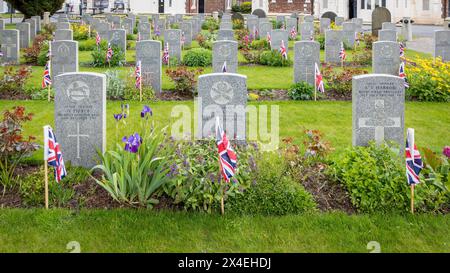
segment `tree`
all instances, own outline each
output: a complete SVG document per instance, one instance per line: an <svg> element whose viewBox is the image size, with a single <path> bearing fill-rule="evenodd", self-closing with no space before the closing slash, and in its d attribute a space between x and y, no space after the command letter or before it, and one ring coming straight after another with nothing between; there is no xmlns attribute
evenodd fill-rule
<svg viewBox="0 0 450 273"><path fill-rule="evenodd" d="M37 15L42 16L44 12L50 12L50 14L54 14L57 11L61 9L64 2L64 0L6 0L6 2L10 4L14 9L19 11L23 14L25 18L29 18Z"/></svg>

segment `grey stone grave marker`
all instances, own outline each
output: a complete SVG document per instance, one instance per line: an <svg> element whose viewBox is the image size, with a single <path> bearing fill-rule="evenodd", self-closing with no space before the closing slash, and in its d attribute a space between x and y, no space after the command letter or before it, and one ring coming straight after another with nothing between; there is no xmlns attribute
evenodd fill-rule
<svg viewBox="0 0 450 273"><path fill-rule="evenodd" d="M161 71L162 61L161 54L162 46L160 41L150 40L143 41L136 42L136 60L141 62L142 85L147 86L151 86L155 92L157 94L161 93L161 78L162 76Z"/></svg>
<svg viewBox="0 0 450 273"><path fill-rule="evenodd" d="M10 29L6 30L0 30L0 38L1 52L3 53L3 57L0 57L0 63L17 64L19 64L20 55L19 54L20 49L19 40L19 30L13 29Z"/></svg>
<svg viewBox="0 0 450 273"><path fill-rule="evenodd" d="M57 76L65 73L74 72L78 72L78 41L55 41L51 43L52 52L51 63L51 75L53 80Z"/></svg>
<svg viewBox="0 0 450 273"><path fill-rule="evenodd" d="M320 67L320 43L313 41L301 41L295 42L294 49L294 82L297 83L303 80L313 86L315 85L315 62Z"/></svg>
<svg viewBox="0 0 450 273"><path fill-rule="evenodd" d="M225 40L213 42L213 72L218 73L222 72L223 65L226 62L227 73L237 73L238 61L238 43L235 41Z"/></svg>
<svg viewBox="0 0 450 273"><path fill-rule="evenodd" d="M372 69L373 73L379 74L383 74L398 75L399 71L400 59L400 54L399 43L395 42L387 41L379 41L373 43L372 65Z"/></svg>

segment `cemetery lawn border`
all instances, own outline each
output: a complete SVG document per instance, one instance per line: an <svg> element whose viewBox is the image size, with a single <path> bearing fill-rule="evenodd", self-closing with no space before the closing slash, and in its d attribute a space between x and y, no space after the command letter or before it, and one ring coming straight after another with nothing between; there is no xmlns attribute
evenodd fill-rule
<svg viewBox="0 0 450 273"><path fill-rule="evenodd" d="M380 243L382 252L450 252L450 237L447 229L450 224L450 215L347 215L343 213L324 213L282 216L280 217L227 215L179 212L159 212L144 210L123 209L107 210L88 210L74 211L58 209L46 211L42 209L0 209L0 252L67 252L66 244L71 241L80 242L81 252L367 252L367 242L376 241Z"/></svg>

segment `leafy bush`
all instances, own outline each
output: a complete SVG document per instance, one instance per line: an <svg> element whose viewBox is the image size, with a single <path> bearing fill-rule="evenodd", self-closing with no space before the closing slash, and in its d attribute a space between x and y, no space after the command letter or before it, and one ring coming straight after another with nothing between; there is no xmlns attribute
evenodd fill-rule
<svg viewBox="0 0 450 273"><path fill-rule="evenodd" d="M5 192L7 188L11 188L15 186L17 178L15 174L15 169L22 159L38 149L38 145L34 143L35 137L29 135L28 140L24 139L22 126L25 122L33 120L32 119L33 114L25 113L25 109L23 106L13 107L13 111L7 110L3 111L3 118L0 124L0 183L3 187L3 192Z"/></svg>
<svg viewBox="0 0 450 273"><path fill-rule="evenodd" d="M257 168L253 159L254 147L246 144L238 145L232 145L239 156L238 166L236 174L229 183L225 183L219 172L219 167L217 159L217 145L214 139L196 142L180 142L176 144L176 149L170 174L174 179L163 186L163 192L174 200L174 204L182 205L187 210L199 210L209 212L220 207L221 197L225 200L238 194L244 189L249 187L250 183L250 174Z"/></svg>
<svg viewBox="0 0 450 273"><path fill-rule="evenodd" d="M309 83L302 81L291 85L291 86L288 91L288 95L291 99L296 100L313 100L314 98L314 86L311 86Z"/></svg>
<svg viewBox="0 0 450 273"><path fill-rule="evenodd" d="M320 46L321 51L322 50L325 50L325 36L323 35L318 35L315 39L315 41L319 42Z"/></svg>
<svg viewBox="0 0 450 273"><path fill-rule="evenodd" d="M191 95L195 92L196 82L197 84L196 77L199 74L204 71L201 69L192 69L190 70L185 67L177 67L173 69L166 69L166 73L171 79L175 84L175 89L178 93L186 95Z"/></svg>
<svg viewBox="0 0 450 273"><path fill-rule="evenodd" d="M127 142L127 145L133 145L133 147L127 146L124 148L118 144L115 150L110 150L99 156L102 163L94 167L93 170L100 170L103 174L101 180L95 179L97 183L107 191L113 199L120 203L136 207L144 207L151 208L159 202L154 195L155 191L171 179L168 175L170 170L167 158L169 146L160 146L164 141L164 137L162 133L158 133L152 131L148 134L144 133L141 140L136 133L132 143ZM126 141L131 141L131 137ZM136 150L132 149L136 146Z"/></svg>
<svg viewBox="0 0 450 273"><path fill-rule="evenodd" d="M92 59L93 57L93 62L90 64L94 67L108 67L123 66L125 62L125 55L123 51L123 50L116 46L112 46L113 54L113 55L109 63L106 60L106 51L108 50L103 50L101 47L100 50L96 50L91 53Z"/></svg>
<svg viewBox="0 0 450 273"><path fill-rule="evenodd" d="M202 25L202 29L205 30L210 30L208 31L212 32L219 29L220 23L219 25L219 21L211 17L207 17L209 18L206 18Z"/></svg>
<svg viewBox="0 0 450 273"><path fill-rule="evenodd" d="M11 4L14 9L21 12L27 18L37 15L41 15L45 12L49 11L52 15L63 7L64 0L39 0L39 2L11 0L6 1Z"/></svg>
<svg viewBox="0 0 450 273"><path fill-rule="evenodd" d="M408 77L410 87L406 90L407 98L414 99L421 101L429 101L450 102L450 63L448 62L444 63L439 57L435 60L431 59L424 59L418 58L416 63L413 65L407 65L405 68L407 77Z"/></svg>
<svg viewBox="0 0 450 273"><path fill-rule="evenodd" d="M31 77L32 68L28 66L22 66L18 67L12 66L6 66L4 69L4 73L3 77L0 81L0 91L3 95L7 95L14 96L19 94L23 94L25 91L24 89L26 81Z"/></svg>
<svg viewBox="0 0 450 273"><path fill-rule="evenodd" d="M48 55L49 49L49 41L44 41L44 42L41 47L40 52L37 59L37 65L41 66L45 66L47 62L49 59Z"/></svg>
<svg viewBox="0 0 450 273"><path fill-rule="evenodd" d="M252 5L251 1L249 1L241 3L240 8L240 12L244 14L248 14L251 13L252 9Z"/></svg>
<svg viewBox="0 0 450 273"><path fill-rule="evenodd" d="M260 59L261 57L262 51L251 51L246 49L242 49L241 53L248 63L251 63L256 64L260 63Z"/></svg>
<svg viewBox="0 0 450 273"><path fill-rule="evenodd" d="M183 58L183 64L190 67L203 67L210 66L212 63L212 52L209 50L202 48L195 48L188 51Z"/></svg>
<svg viewBox="0 0 450 273"><path fill-rule="evenodd" d="M323 72L324 78L327 79L327 83L328 89L335 93L339 95L344 95L348 96L351 95L352 89L352 78L357 75L367 74L367 71L362 69L356 68L346 67L342 70L334 70L330 67L324 67Z"/></svg>
<svg viewBox="0 0 450 273"><path fill-rule="evenodd" d="M118 70L106 70L105 74L107 78L107 86L106 90L107 94L107 97L113 99L118 99L123 98L124 94L125 85L125 81L124 80L120 78Z"/></svg>
<svg viewBox="0 0 450 273"><path fill-rule="evenodd" d="M236 195L232 197L225 203L227 212L243 214L283 215L301 213L314 211L316 206L311 195L298 183L292 180L290 176L286 174L286 166L283 161L282 157L275 153L267 153L257 162L258 170L253 173L253 181L251 186L241 194Z"/></svg>
<svg viewBox="0 0 450 273"><path fill-rule="evenodd" d="M365 33L362 38L363 38L363 43L364 41L365 47L366 49L370 49L371 51L373 43L374 42L376 41L376 37L375 37L368 33Z"/></svg>
<svg viewBox="0 0 450 273"><path fill-rule="evenodd" d="M260 64L265 65L278 67L285 66L289 66L293 63L292 62L289 58L285 59L278 50L269 50L271 51L266 51L262 52L260 59Z"/></svg>
<svg viewBox="0 0 450 273"><path fill-rule="evenodd" d="M235 20L237 19L233 20L232 21L232 27L235 31L236 30L244 29L244 21L240 20Z"/></svg>
<svg viewBox="0 0 450 273"><path fill-rule="evenodd" d="M364 48L364 49L354 51L353 54L353 63L364 66L368 66L372 64L372 51L369 49Z"/></svg>
<svg viewBox="0 0 450 273"><path fill-rule="evenodd" d="M39 34L41 35L37 35L33 41L32 46L24 50L24 54L25 62L28 64L36 65L38 63L38 59L41 54L42 48L46 43L48 47L48 40L52 39L50 35L46 34Z"/></svg>
<svg viewBox="0 0 450 273"><path fill-rule="evenodd" d="M71 24L71 28L73 31L73 39L78 41L81 40L87 40L89 37L89 29L87 25L75 24Z"/></svg>
<svg viewBox="0 0 450 273"><path fill-rule="evenodd" d="M79 44L79 51L92 51L97 50L96 40L94 39L88 39L84 41L81 41L77 44ZM100 49L102 50L106 50L107 48L107 42L106 40L102 40L100 44Z"/></svg>
<svg viewBox="0 0 450 273"><path fill-rule="evenodd" d="M253 40L250 45L250 48L257 50L270 50L270 45L266 39L262 39L258 40Z"/></svg>

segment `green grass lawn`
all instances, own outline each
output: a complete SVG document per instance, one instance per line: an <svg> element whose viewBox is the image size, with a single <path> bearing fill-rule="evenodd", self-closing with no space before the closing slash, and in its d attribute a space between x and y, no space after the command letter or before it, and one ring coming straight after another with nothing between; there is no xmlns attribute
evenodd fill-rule
<svg viewBox="0 0 450 273"><path fill-rule="evenodd" d="M371 240L380 243L381 252L450 252L450 234L448 230L450 223L450 216L418 215L358 215L350 216L340 213L329 213L306 215L295 215L279 217L256 216L212 215L197 213L173 212L156 212L145 210L83 210L77 213L66 210L34 210L2 209L0 213L0 252L67 252L66 245L71 241L76 241L80 244L81 252L363 252L369 252L367 245Z"/></svg>
<svg viewBox="0 0 450 273"><path fill-rule="evenodd" d="M317 102L281 101L273 101L271 102L252 102L248 105L267 105L270 109L270 105L278 105L280 110L280 138L291 136L297 138L297 143L301 142L303 129L320 129L325 135L325 139L329 140L338 153L351 145L352 129L351 102L321 101ZM450 124L450 109L447 103L406 102L405 126L415 128L416 134L416 140L419 147L428 147L435 151L442 151L443 146L448 145L448 138L446 138ZM161 102L130 102L131 111L125 128L120 126L120 138L124 135L139 132L140 120L140 112L144 104L148 104L153 109L155 125L162 127L170 124L174 120L171 116L172 108L177 105L186 105L192 109L194 104L192 101L173 102L163 101ZM0 101L0 111L16 105L23 105L29 111L35 114L33 121L25 125L25 134L31 134L38 137L40 144L42 140L42 127L47 124L54 125L53 102L49 103L45 101ZM116 123L113 117L113 113L120 113L120 101L107 101L107 136L109 148L115 142ZM42 153L38 152L37 156L41 157ZM192 127L192 133L196 132ZM193 111L191 117L194 118Z"/></svg>

